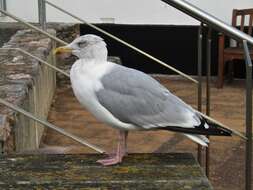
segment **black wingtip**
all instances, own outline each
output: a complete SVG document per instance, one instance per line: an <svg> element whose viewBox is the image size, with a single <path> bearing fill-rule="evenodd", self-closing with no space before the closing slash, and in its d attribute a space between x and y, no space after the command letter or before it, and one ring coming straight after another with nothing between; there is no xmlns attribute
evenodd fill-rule
<svg viewBox="0 0 253 190"><path fill-rule="evenodd" d="M213 123L208 123L209 127L208 131L209 135L220 136L232 136L232 133L234 133L230 130L225 128Z"/></svg>
<svg viewBox="0 0 253 190"><path fill-rule="evenodd" d="M216 124L212 123L208 121L203 118L201 118L201 124L192 128L187 128L171 126L164 127L160 127L157 129L168 130L178 132L186 133L191 134L195 134L213 136L232 136L232 131Z"/></svg>
<svg viewBox="0 0 253 190"><path fill-rule="evenodd" d="M198 129L203 132L204 135L219 136L232 136L232 131L221 126L217 124L210 122L204 118L202 116L201 120L201 124L200 125L195 127L197 129Z"/></svg>
<svg viewBox="0 0 253 190"><path fill-rule="evenodd" d="M220 136L232 136L232 131L229 130L221 127L220 126L218 127L213 127L213 125L209 125L210 127L210 128L207 133L207 135Z"/></svg>

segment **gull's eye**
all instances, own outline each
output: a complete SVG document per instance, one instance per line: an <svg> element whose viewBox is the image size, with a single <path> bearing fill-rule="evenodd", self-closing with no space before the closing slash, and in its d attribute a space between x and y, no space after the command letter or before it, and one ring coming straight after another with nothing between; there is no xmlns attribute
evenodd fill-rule
<svg viewBox="0 0 253 190"><path fill-rule="evenodd" d="M86 46L86 41L81 41L77 43L78 47L83 48Z"/></svg>

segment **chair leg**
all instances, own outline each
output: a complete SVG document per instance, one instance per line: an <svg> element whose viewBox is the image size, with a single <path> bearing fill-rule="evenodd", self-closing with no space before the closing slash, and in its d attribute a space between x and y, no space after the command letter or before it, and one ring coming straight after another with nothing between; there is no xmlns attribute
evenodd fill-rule
<svg viewBox="0 0 253 190"><path fill-rule="evenodd" d="M221 54L219 55L218 66L218 75L217 88L221 88L223 87L224 77L224 64L225 66L224 58L223 54Z"/></svg>

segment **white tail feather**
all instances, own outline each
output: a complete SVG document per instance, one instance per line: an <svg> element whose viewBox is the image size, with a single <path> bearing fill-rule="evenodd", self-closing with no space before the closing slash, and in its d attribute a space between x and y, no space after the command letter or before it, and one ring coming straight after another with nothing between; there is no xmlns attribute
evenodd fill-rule
<svg viewBox="0 0 253 190"><path fill-rule="evenodd" d="M184 134L184 135L193 141L203 146L207 147L209 143L208 137L207 139L204 135L198 135L188 134Z"/></svg>

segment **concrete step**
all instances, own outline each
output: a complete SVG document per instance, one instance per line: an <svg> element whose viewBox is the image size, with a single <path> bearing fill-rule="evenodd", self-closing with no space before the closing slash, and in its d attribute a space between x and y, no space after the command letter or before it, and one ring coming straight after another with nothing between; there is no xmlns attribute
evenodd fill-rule
<svg viewBox="0 0 253 190"><path fill-rule="evenodd" d="M60 155L14 155L4 156L0 158L0 189L90 189L94 190L103 189L140 189L144 190L148 189L171 190L211 190L212 188L208 180L191 154L185 153L171 153L169 154L131 154L127 156L122 164L114 166L109 166L105 167L98 164L94 161L103 157L103 155L94 154Z"/></svg>

